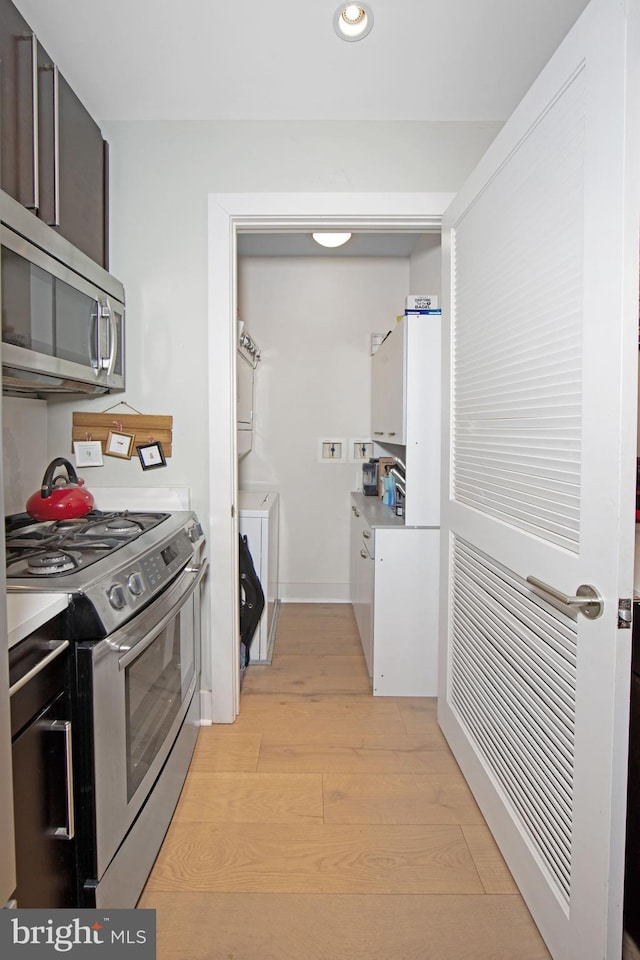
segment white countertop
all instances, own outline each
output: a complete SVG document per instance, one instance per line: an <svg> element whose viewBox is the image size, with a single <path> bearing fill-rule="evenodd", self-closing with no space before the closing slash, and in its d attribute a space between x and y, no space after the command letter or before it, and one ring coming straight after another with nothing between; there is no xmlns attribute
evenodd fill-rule
<svg viewBox="0 0 640 960"><path fill-rule="evenodd" d="M376 496L367 496L358 492L352 492L351 496L355 505L361 510L370 526L374 529L380 527L388 527L401 528L405 527L405 518L396 516L392 508L387 505L383 504L382 499Z"/></svg>
<svg viewBox="0 0 640 960"><path fill-rule="evenodd" d="M6 598L8 633L8 643L10 648L59 613L65 610L69 602L69 594L63 593L23 594L9 593Z"/></svg>

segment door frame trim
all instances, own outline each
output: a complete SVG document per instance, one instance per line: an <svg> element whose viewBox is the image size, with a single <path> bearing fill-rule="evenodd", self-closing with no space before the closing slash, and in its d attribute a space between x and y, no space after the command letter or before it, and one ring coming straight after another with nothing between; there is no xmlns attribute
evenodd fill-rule
<svg viewBox="0 0 640 960"><path fill-rule="evenodd" d="M244 194L210 194L208 200L208 355L209 379L208 400L209 438L209 545L212 568L209 596L210 649L203 651L203 663L210 668L211 696L211 716L204 719L221 723L233 723L239 711L239 659L237 655L239 632L237 485L237 464L235 418L237 282L237 235L241 232L311 232L316 229L374 232L440 232L443 214L453 198L453 193L248 193Z"/></svg>

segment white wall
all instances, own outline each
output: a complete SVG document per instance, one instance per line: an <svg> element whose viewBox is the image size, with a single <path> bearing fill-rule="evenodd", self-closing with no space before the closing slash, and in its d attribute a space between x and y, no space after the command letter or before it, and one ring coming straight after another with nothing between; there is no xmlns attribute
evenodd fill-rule
<svg viewBox="0 0 640 960"><path fill-rule="evenodd" d="M243 258L239 260L238 281L240 317L262 350L262 359L256 370L254 448L240 463L239 477L242 488L275 487L280 491L280 596L285 601L346 601L349 597L349 494L361 481L361 464L318 462L320 439L370 439L371 333L388 331L403 308L409 281L409 260L401 258Z"/></svg>
<svg viewBox="0 0 640 960"><path fill-rule="evenodd" d="M207 257L216 253L207 251L207 194L224 192L337 191L454 191L501 128L499 123L235 122L147 124L116 124L104 130L111 147L111 269L125 284L127 304L127 391L123 398L140 412L174 416L173 456L166 469L143 473L138 462L112 459L88 475L92 486L190 486L194 507L204 519L208 513L207 426L204 414L207 385ZM70 454L71 410L105 410L120 397L107 397L100 401L55 401L49 405L49 456Z"/></svg>
<svg viewBox="0 0 640 960"><path fill-rule="evenodd" d="M47 452L47 403L41 400L7 397L2 400L2 447L4 490L4 508L7 515L24 511L27 498L41 487L46 468L51 458Z"/></svg>
<svg viewBox="0 0 640 960"><path fill-rule="evenodd" d="M210 513L209 494L207 398L209 366L207 348L208 260L216 257L216 250L207 250L207 195L228 192L452 192L458 188L502 126L498 123L308 122L116 123L103 131L110 144L111 190L111 270L125 283L127 307L127 391L122 398L140 412L174 416L173 456L165 469L144 473L137 462L113 459L84 478L95 488L101 486L190 486L193 506L207 529ZM71 411L86 409L103 411L119 397L99 401L56 401L49 406L48 457L70 449ZM205 643L204 682L210 681ZM216 575L216 555L212 557L212 578Z"/></svg>
<svg viewBox="0 0 640 960"><path fill-rule="evenodd" d="M441 240L439 234L426 234L418 238L410 259L410 292L414 294L436 294L439 298L441 291Z"/></svg>

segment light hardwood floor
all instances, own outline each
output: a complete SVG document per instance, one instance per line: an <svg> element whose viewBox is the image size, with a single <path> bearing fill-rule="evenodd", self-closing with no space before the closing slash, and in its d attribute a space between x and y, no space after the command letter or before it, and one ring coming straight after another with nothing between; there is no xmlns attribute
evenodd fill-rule
<svg viewBox="0 0 640 960"><path fill-rule="evenodd" d="M435 721L435 700L372 697L351 606L299 604L281 608L272 666L249 666L241 695L241 713L235 724L203 728L177 810L138 906L157 909L158 960L549 960L548 953Z"/></svg>

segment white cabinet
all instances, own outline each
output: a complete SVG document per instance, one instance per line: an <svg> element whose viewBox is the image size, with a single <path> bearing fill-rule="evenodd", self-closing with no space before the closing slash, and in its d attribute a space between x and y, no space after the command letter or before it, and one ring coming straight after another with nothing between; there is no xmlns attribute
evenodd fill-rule
<svg viewBox="0 0 640 960"><path fill-rule="evenodd" d="M279 593L278 561L279 543L279 497L277 491L239 491L239 533L246 536L256 572L260 580L265 597L265 608L250 648L250 659L252 663L270 663L271 661L280 602Z"/></svg>
<svg viewBox="0 0 640 960"><path fill-rule="evenodd" d="M246 356L244 352L238 351L237 355L236 386L237 447L238 456L242 456L248 453L252 448L253 432L254 384L254 366L250 358Z"/></svg>
<svg viewBox="0 0 640 960"><path fill-rule="evenodd" d="M366 662L370 678L373 670L372 647L372 622L374 579L374 538L372 529L361 511L353 503L352 508L351 531L351 599Z"/></svg>
<svg viewBox="0 0 640 960"><path fill-rule="evenodd" d="M408 527L377 499L352 493L351 530L351 598L374 695L385 696L437 696L439 529Z"/></svg>
<svg viewBox="0 0 640 960"><path fill-rule="evenodd" d="M406 361L407 357L405 329L400 326L388 335L372 358L372 440L381 443L385 442L402 445L406 443Z"/></svg>
<svg viewBox="0 0 640 960"><path fill-rule="evenodd" d="M405 519L408 526L440 526L440 467L441 317L437 315L405 316L395 327L372 358L372 440L384 447L403 447L401 454L406 466L406 486Z"/></svg>

